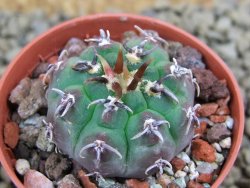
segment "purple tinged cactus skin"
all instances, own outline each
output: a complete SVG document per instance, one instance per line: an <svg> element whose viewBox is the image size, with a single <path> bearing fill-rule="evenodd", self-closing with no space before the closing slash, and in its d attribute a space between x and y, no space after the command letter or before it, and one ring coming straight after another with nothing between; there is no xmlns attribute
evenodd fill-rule
<svg viewBox="0 0 250 188"><path fill-rule="evenodd" d="M60 59L58 68L50 72L52 79L47 91L48 111L46 123L49 127L49 139L57 146L60 151L76 161L91 173L97 172L106 177L144 178L158 171L162 171L163 166L170 165L168 162L191 142L194 132L192 123L198 122L194 114L190 111L194 104L196 82L189 69L179 69L177 62L172 63L166 51L162 48L161 44L165 40L136 27L143 34L128 41L123 44L111 40L109 32L100 31L101 37L86 40L96 43L86 49L78 56Z"/></svg>

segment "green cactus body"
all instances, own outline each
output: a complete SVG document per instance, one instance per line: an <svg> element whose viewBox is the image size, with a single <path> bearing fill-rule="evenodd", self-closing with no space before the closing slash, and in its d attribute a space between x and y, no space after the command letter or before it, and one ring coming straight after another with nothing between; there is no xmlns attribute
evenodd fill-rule
<svg viewBox="0 0 250 188"><path fill-rule="evenodd" d="M158 159L169 161L189 144L193 136L193 130L192 126L187 130L187 124L191 122L184 110L194 105L195 86L188 74L180 77L169 76L165 79L161 79L170 73L169 68L172 64L169 60L168 54L160 45L149 40L144 41L144 37L136 37L126 42L126 47L121 43L112 41L108 44L90 46L77 57L72 57L64 59L59 69L53 72L52 79L47 92L48 106L47 122L51 123L52 127L50 132L52 140L61 152L68 155L90 172L98 172L105 177L145 178L149 174L153 174L158 169L153 166ZM145 43L142 50L150 53L133 59L134 54L127 49ZM66 94L71 94L74 98L74 102L68 103L70 96L66 97ZM169 91L170 95L163 93L163 87ZM62 100L63 96L67 102L63 107ZM62 114L66 107L68 112ZM64 95L57 90L63 91Z"/></svg>

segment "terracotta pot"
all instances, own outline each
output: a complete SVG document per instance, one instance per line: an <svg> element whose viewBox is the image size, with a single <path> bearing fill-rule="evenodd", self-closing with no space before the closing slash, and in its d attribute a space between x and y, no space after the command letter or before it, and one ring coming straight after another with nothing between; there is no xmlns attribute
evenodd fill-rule
<svg viewBox="0 0 250 188"><path fill-rule="evenodd" d="M162 38L178 41L186 45L192 46L201 52L208 67L220 79L226 79L230 91L232 96L230 106L232 115L235 121L233 132L232 146L228 156L219 176L214 183L212 187L218 187L226 177L233 165L238 153L242 139L244 123L244 117L243 100L241 96L239 87L233 75L229 69L225 64L213 51L200 41L191 35L172 25L150 18L135 15L119 14L101 14L99 15L82 17L68 21L53 28L36 39L24 48L9 66L1 80L0 85L0 156L2 165L16 186L20 188L24 187L22 183L15 174L13 163L15 160L11 152L4 143L3 138L3 131L5 123L9 120L9 111L7 103L10 92L18 83L21 79L30 74L39 61L39 58L44 57L44 58L49 57L51 53L56 51L63 47L68 39L72 37L78 37L83 39L87 36L97 35L100 28L108 29L110 31L112 39L119 40L123 32L132 29L135 24L143 28L156 30Z"/></svg>

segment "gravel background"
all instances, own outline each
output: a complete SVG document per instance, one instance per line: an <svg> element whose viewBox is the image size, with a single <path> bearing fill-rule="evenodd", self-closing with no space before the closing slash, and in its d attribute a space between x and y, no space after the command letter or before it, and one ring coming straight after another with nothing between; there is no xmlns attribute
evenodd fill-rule
<svg viewBox="0 0 250 188"><path fill-rule="evenodd" d="M235 75L241 87L245 101L246 111L246 123L242 146L235 165L221 187L227 187L231 188L242 187L249 187L250 183L250 61L250 23L249 19L250 15L250 1L237 4L230 0L228 1L220 1L211 7L202 7L199 5L184 5L186 4L171 6L165 4L161 1L155 4L155 6L142 12L141 14L157 18L174 24L180 27L198 37L219 54L229 66ZM38 10L28 14L9 12L0 12L0 75L3 73L7 65L23 46L29 42L35 37L48 29L54 25L71 18L63 14L58 14L48 18L43 11ZM3 169L0 169L0 188L13 187L8 179L4 174ZM120 10L111 10L113 12Z"/></svg>

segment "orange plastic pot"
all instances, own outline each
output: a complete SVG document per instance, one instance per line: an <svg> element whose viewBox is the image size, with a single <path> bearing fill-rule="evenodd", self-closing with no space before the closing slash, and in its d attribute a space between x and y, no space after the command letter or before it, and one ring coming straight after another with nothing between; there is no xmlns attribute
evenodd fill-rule
<svg viewBox="0 0 250 188"><path fill-rule="evenodd" d="M39 63L39 57L49 57L51 53L55 52L63 47L69 38L76 37L83 39L87 36L97 35L100 28L107 29L111 32L111 38L117 40L121 39L122 33L128 30L132 30L135 24L143 28L156 30L161 37L170 40L178 41L186 45L192 46L202 53L203 56L208 68L220 79L226 79L231 95L230 109L235 122L233 132L232 146L225 163L218 177L212 187L218 187L223 181L233 165L238 153L242 139L244 126L244 114L243 101L238 84L232 73L222 60L207 46L196 38L182 30L172 25L151 18L134 15L124 14L101 14L97 15L82 17L68 21L51 29L37 38L23 49L15 59L10 64L2 78L0 84L0 157L2 165L9 176L16 186L20 188L24 187L23 183L18 178L15 173L14 166L14 157L10 150L4 143L3 132L5 123L9 120L9 111L7 103L10 92L18 83L23 77L30 75L35 66Z"/></svg>

